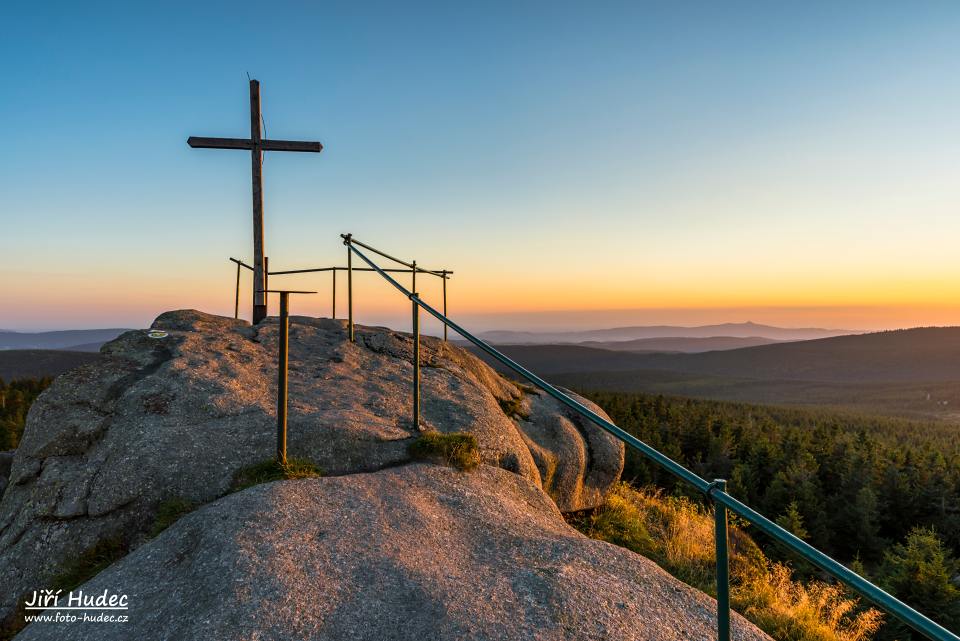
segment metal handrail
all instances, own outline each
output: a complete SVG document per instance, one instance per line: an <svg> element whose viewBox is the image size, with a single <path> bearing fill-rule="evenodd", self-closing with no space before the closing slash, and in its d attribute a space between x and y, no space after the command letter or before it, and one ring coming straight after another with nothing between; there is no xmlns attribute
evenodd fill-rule
<svg viewBox="0 0 960 641"><path fill-rule="evenodd" d="M268 275L282 275L336 271L347 271L349 267L331 266L332 267L310 268L292 270L270 271ZM417 268L417 272L431 274L443 278L448 278L455 273L449 270L434 271ZM413 273L413 269L395 269L384 269L385 272L396 273ZM360 268L354 267L353 271L375 272L370 268Z"/></svg>
<svg viewBox="0 0 960 641"><path fill-rule="evenodd" d="M378 271L371 268L356 268L352 266L348 252L348 267L336 266L272 271L268 269L268 257L264 258L264 272L266 279L270 276L330 272L332 277L331 282L332 299L331 306L331 318L336 319L336 308L337 298L336 293L337 271L348 271L348 302L350 325L352 329L352 275L353 271L370 272ZM451 270L429 270L418 267L415 261L408 263L382 253L376 252L407 267L406 269L394 268L385 268L380 271L395 273L405 273L413 275L413 285L416 289L416 273L422 273L429 274L441 278L443 282L443 307L446 314L447 292L447 281L455 272ZM253 267L239 259L231 257L228 259L236 264L235 309L234 318L239 318L241 267L254 271ZM444 341L448 338L446 326L444 324Z"/></svg>
<svg viewBox="0 0 960 641"><path fill-rule="evenodd" d="M345 235L341 235L350 255L355 254L411 301L414 309L414 375L415 379L414 400L415 425L419 424L419 386L415 384L419 373L419 321L417 312L421 308L496 360L538 387L549 395L701 492L714 504L717 571L718 641L730 641L729 552L727 510L731 511L849 587L882 609L934 641L960 641L958 636L799 538L727 493L724 479L709 482L599 415L448 318L421 299L417 293L408 290L353 245L359 245L386 257L386 255ZM352 313L350 335L353 340Z"/></svg>

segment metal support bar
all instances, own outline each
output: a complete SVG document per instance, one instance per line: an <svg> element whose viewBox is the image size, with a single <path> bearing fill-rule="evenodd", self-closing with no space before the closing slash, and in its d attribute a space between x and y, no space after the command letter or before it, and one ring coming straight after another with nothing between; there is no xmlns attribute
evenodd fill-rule
<svg viewBox="0 0 960 641"><path fill-rule="evenodd" d="M315 294L313 291L277 290L257 290L258 294L280 293L279 329L278 334L278 383L277 406L277 433L276 454L277 462L281 465L286 465L287 435L288 378L289 334L289 294Z"/></svg>
<svg viewBox="0 0 960 641"><path fill-rule="evenodd" d="M413 268L414 264L402 260L385 253L357 240L353 239L351 234L341 234L341 236L344 240L345 244L354 244L369 250L385 258L407 267ZM441 272L436 270L428 270L420 268L416 270L425 273L430 273L437 276L441 276ZM376 271L385 271L379 268L378 267Z"/></svg>
<svg viewBox="0 0 960 641"><path fill-rule="evenodd" d="M348 335L350 342L355 342L353 315L352 278L353 274L352 263L352 255L354 250L351 245L351 235L347 234L344 238L344 242L347 246L348 298Z"/></svg>
<svg viewBox="0 0 960 641"><path fill-rule="evenodd" d="M412 303L412 315L413 363L413 426L415 430L420 430L420 313L420 309L418 301L418 295L414 292L411 297Z"/></svg>
<svg viewBox="0 0 960 641"><path fill-rule="evenodd" d="M718 634L718 641L730 641L731 636L730 617L729 553L728 520L726 506L714 500L716 567L717 616ZM726 480L718 479L711 484L711 489L708 493L713 500L713 490L721 492L726 492Z"/></svg>
<svg viewBox="0 0 960 641"><path fill-rule="evenodd" d="M333 267L310 268L290 270L274 271L270 271L268 275L284 275L310 273L333 271L346 271L346 267L331 266ZM389 273L410 273L412 269L388 268L382 270ZM417 272L425 273L441 277L444 271L436 272L419 268ZM377 270L370 268L355 267L353 271L373 272ZM455 274L453 271L446 271L447 276ZM253 269L245 264L243 265L249 269Z"/></svg>
<svg viewBox="0 0 960 641"><path fill-rule="evenodd" d="M335 320L336 318L336 271L335 269L331 271L332 277L332 309L331 318Z"/></svg>
<svg viewBox="0 0 960 641"><path fill-rule="evenodd" d="M240 273L241 265L239 261L237 261L236 278L235 306L235 314L234 318L237 319L239 318L239 302L240 280Z"/></svg>
<svg viewBox="0 0 960 641"><path fill-rule="evenodd" d="M443 315L447 317L447 271L443 270L442 286L443 296ZM448 339L448 327L446 323L443 323L444 341L446 342Z"/></svg>
<svg viewBox="0 0 960 641"><path fill-rule="evenodd" d="M281 292L280 297L278 376L277 416L277 449L276 454L278 463L285 466L287 461L286 451L287 447L287 414L288 392L288 358L289 336L289 292Z"/></svg>
<svg viewBox="0 0 960 641"><path fill-rule="evenodd" d="M416 261L414 260L411 267L412 277L412 281L411 292L417 292L416 281L417 274L417 270Z"/></svg>

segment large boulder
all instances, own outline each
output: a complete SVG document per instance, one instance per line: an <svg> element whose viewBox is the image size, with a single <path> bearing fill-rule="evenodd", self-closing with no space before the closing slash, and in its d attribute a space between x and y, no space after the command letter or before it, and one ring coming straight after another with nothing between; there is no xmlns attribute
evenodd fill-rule
<svg viewBox="0 0 960 641"><path fill-rule="evenodd" d="M144 331L131 331L104 346L100 360L58 377L33 405L0 507L0 618L10 613L18 596L45 584L67 560L108 538L120 538L134 548L151 526L158 504L173 497L202 505L225 494L237 470L273 456L275 441L278 324L272 318L257 325L189 310L162 314L152 326L168 335L153 339ZM412 337L382 328L356 327L356 343L348 341L343 321L295 317L290 322L289 456L310 459L331 476L368 472L408 462L407 446L421 433L411 420ZM422 412L424 427L444 432L465 431L476 434L484 463L503 468L546 488L563 511L597 506L622 471L623 446L597 428L576 419L553 400L508 381L466 351L434 338L422 339Z"/></svg>
<svg viewBox="0 0 960 641"><path fill-rule="evenodd" d="M33 623L16 638L26 641L125 640L231 641L235 639L415 641L447 639L527 640L532 639L630 639L648 641L711 641L716 638L716 604L711 598L675 580L649 560L621 548L584 537L566 524L553 502L533 481L497 468L483 466L468 474L433 465L414 464L378 472L262 485L228 496L189 515L81 587L84 594L127 594L128 623ZM768 641L758 629L735 614L732 636L739 641Z"/></svg>

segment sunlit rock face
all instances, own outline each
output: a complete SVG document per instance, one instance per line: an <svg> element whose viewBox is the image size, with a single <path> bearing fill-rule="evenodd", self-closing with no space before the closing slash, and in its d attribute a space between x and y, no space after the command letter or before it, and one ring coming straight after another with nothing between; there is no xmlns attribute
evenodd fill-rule
<svg viewBox="0 0 960 641"><path fill-rule="evenodd" d="M715 601L671 577L652 562L622 548L586 538L568 526L549 497L530 479L487 465L466 473L435 465L413 464L369 473L259 485L201 507L82 586L85 594L121 593L128 598L128 624L32 624L17 638L32 641L175 639L179 641L288 640L422 641L431 639L564 640L711 641L716 638ZM739 641L761 641L769 638L739 616L733 615L733 638Z"/></svg>
<svg viewBox="0 0 960 641"><path fill-rule="evenodd" d="M105 539L118 537L135 549L151 526L158 505L166 499L181 498L202 505L226 493L237 470L274 456L276 438L277 322L271 318L254 327L245 322L189 310L162 314L152 326L167 336L152 339L146 331L130 331L104 346L100 360L60 376L34 404L0 504L0 616L9 614L20 594L43 587L65 562ZM295 317L291 319L288 455L312 460L329 476L370 472L408 463L407 446L420 434L411 421L412 337L382 328L356 327L356 343L348 341L343 321ZM422 427L443 432L469 431L478 437L483 463L505 470L545 492L562 511L598 506L623 469L623 446L598 429L572 415L553 400L506 380L466 351L431 337L422 339Z"/></svg>

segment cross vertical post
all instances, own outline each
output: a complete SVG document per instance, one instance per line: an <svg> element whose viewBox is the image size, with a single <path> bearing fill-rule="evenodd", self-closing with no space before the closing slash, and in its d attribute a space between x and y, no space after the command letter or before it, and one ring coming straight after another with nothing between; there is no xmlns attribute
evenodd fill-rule
<svg viewBox="0 0 960 641"><path fill-rule="evenodd" d="M267 302L265 293L268 288L267 267L265 256L265 239L263 201L262 160L264 151L310 152L317 153L322 150L322 145L318 142L263 139L261 127L262 121L260 87L259 80L251 79L249 85L250 119L250 139L229 138L189 137L187 141L188 145L194 148L249 150L251 154L252 209L253 213L253 272L252 323L257 324L267 316Z"/></svg>
<svg viewBox="0 0 960 641"><path fill-rule="evenodd" d="M253 288L254 294L252 324L257 324L266 317L267 313L265 289L267 289L264 260L264 238L262 168L261 133L261 106L259 81L251 79L249 85L250 97L252 184L253 224L254 266Z"/></svg>

